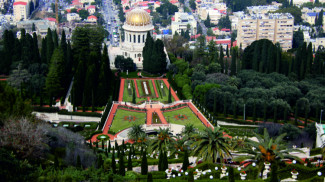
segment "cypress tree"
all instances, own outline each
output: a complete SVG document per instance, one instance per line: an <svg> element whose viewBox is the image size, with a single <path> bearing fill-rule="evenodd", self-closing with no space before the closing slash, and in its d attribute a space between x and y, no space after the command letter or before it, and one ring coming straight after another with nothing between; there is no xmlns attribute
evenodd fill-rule
<svg viewBox="0 0 325 182"><path fill-rule="evenodd" d="M298 113L298 103L296 103L294 117L295 121L295 125L298 125L298 119L297 121Z"/></svg>
<svg viewBox="0 0 325 182"><path fill-rule="evenodd" d="M164 152L163 161L163 170L164 172L167 168L168 170L168 161L167 152Z"/></svg>
<svg viewBox="0 0 325 182"><path fill-rule="evenodd" d="M307 51L307 58L306 71L305 75L307 75L311 74L311 70L313 59L312 43L311 42L308 44Z"/></svg>
<svg viewBox="0 0 325 182"><path fill-rule="evenodd" d="M189 165L188 152L186 149L184 152L184 158L182 167L183 171L186 171Z"/></svg>
<svg viewBox="0 0 325 182"><path fill-rule="evenodd" d="M119 175L124 176L125 176L125 171L124 156L124 151L122 148L119 158Z"/></svg>
<svg viewBox="0 0 325 182"><path fill-rule="evenodd" d="M98 156L97 165L98 170L99 169L103 167L103 162L102 155L100 155Z"/></svg>
<svg viewBox="0 0 325 182"><path fill-rule="evenodd" d="M120 158L121 150L120 152L121 147L117 147L117 158Z"/></svg>
<svg viewBox="0 0 325 182"><path fill-rule="evenodd" d="M253 62L252 66L253 70L258 71L259 65L259 57L258 59L259 55L258 57L259 51L259 45L260 44L256 43L254 49L253 58Z"/></svg>
<svg viewBox="0 0 325 182"><path fill-rule="evenodd" d="M47 55L46 57L47 50L47 46L46 48L47 43L46 38L43 38L42 40L41 55L41 62L43 63L47 63Z"/></svg>
<svg viewBox="0 0 325 182"><path fill-rule="evenodd" d="M255 124L256 119L257 121L256 112L256 102L254 99L253 108L253 121Z"/></svg>
<svg viewBox="0 0 325 182"><path fill-rule="evenodd" d="M229 48L227 44L226 53L227 58L229 58Z"/></svg>
<svg viewBox="0 0 325 182"><path fill-rule="evenodd" d="M115 150L113 146L112 160L111 163L111 167L113 174L116 174L116 167L115 154Z"/></svg>
<svg viewBox="0 0 325 182"><path fill-rule="evenodd" d="M263 105L263 121L266 122L267 120L267 105L266 100Z"/></svg>
<svg viewBox="0 0 325 182"><path fill-rule="evenodd" d="M236 120L237 118L237 104L236 99L234 99L233 104L233 115Z"/></svg>
<svg viewBox="0 0 325 182"><path fill-rule="evenodd" d="M141 174L143 175L147 175L148 171L148 165L147 161L146 150L144 152L143 150L143 154L141 164Z"/></svg>
<svg viewBox="0 0 325 182"><path fill-rule="evenodd" d="M172 103L171 92L171 86L169 86L168 100L168 103Z"/></svg>
<svg viewBox="0 0 325 182"><path fill-rule="evenodd" d="M223 58L224 60L224 55L222 46L220 46L220 54L219 61L221 68L221 73L224 73L224 62Z"/></svg>
<svg viewBox="0 0 325 182"><path fill-rule="evenodd" d="M81 162L79 154L77 157L76 166L77 169L82 169Z"/></svg>
<svg viewBox="0 0 325 182"><path fill-rule="evenodd" d="M98 144L98 140L96 143L96 148L98 149L99 148Z"/></svg>
<svg viewBox="0 0 325 182"><path fill-rule="evenodd" d="M54 49L54 45L53 41L52 32L50 28L48 28L48 30L46 38L47 44L46 46L47 50L46 55L47 59L47 63L51 63L50 62Z"/></svg>
<svg viewBox="0 0 325 182"><path fill-rule="evenodd" d="M108 182L113 182L113 177L110 173L108 180Z"/></svg>
<svg viewBox="0 0 325 182"><path fill-rule="evenodd" d="M224 117L227 117L227 100L225 96L224 95L224 100L223 104L224 106L223 113Z"/></svg>
<svg viewBox="0 0 325 182"><path fill-rule="evenodd" d="M158 161L158 171L163 171L163 160L164 154L163 156L163 151L161 151L159 152Z"/></svg>
<svg viewBox="0 0 325 182"><path fill-rule="evenodd" d="M274 123L277 123L277 105L274 105L274 120L273 118Z"/></svg>
<svg viewBox="0 0 325 182"><path fill-rule="evenodd" d="M308 119L309 107L309 103L305 103L305 108L304 106L305 112L305 121L304 126L307 127Z"/></svg>
<svg viewBox="0 0 325 182"><path fill-rule="evenodd" d="M147 182L153 182L153 180L152 173L148 173L147 180Z"/></svg>
<svg viewBox="0 0 325 182"><path fill-rule="evenodd" d="M216 114L216 105L217 107L216 100L216 95L214 95L214 99L213 102L214 100L213 105L213 114Z"/></svg>
<svg viewBox="0 0 325 182"><path fill-rule="evenodd" d="M54 158L55 156L54 161L54 167L55 169L59 169L59 161L56 153L55 155Z"/></svg>
<svg viewBox="0 0 325 182"><path fill-rule="evenodd" d="M53 32L53 38L54 48L58 48L58 35L55 29Z"/></svg>
<svg viewBox="0 0 325 182"><path fill-rule="evenodd" d="M272 45L270 45L268 49L267 65L268 66L267 71L267 73L271 73L274 72L274 46Z"/></svg>
<svg viewBox="0 0 325 182"><path fill-rule="evenodd" d="M132 103L135 104L136 104L136 99L135 90L133 86L132 95Z"/></svg>
<svg viewBox="0 0 325 182"><path fill-rule="evenodd" d="M228 75L228 71L229 67L228 60L226 60L225 63L225 74Z"/></svg>
<svg viewBox="0 0 325 182"><path fill-rule="evenodd" d="M194 182L194 177L192 169L190 172L189 170L188 182Z"/></svg>
<svg viewBox="0 0 325 182"><path fill-rule="evenodd" d="M230 182L235 182L234 174L234 170L233 167L229 167L228 180Z"/></svg>
<svg viewBox="0 0 325 182"><path fill-rule="evenodd" d="M36 33L34 31L33 36L33 55L34 61L32 62L36 63L40 63L40 58L38 46L38 42Z"/></svg>
<svg viewBox="0 0 325 182"><path fill-rule="evenodd" d="M277 49L276 53L277 51L276 57L277 55L276 60L276 72L279 73L280 73L280 69L281 57L281 49L278 44Z"/></svg>
<svg viewBox="0 0 325 182"><path fill-rule="evenodd" d="M102 140L102 148L104 151L104 140Z"/></svg>
<svg viewBox="0 0 325 182"><path fill-rule="evenodd" d="M128 164L127 169L128 171L132 171L133 170L132 167L133 169L132 164L132 154L131 156L132 152L132 148L130 148L130 150L128 154Z"/></svg>
<svg viewBox="0 0 325 182"><path fill-rule="evenodd" d="M286 123L288 116L287 118L288 108L286 106L284 109L284 120Z"/></svg>
<svg viewBox="0 0 325 182"><path fill-rule="evenodd" d="M231 76L236 75L236 66L237 68L236 63L237 61L236 60L237 54L235 49L234 48L230 49L232 50L231 53L232 51L231 66L231 70L230 74Z"/></svg>
<svg viewBox="0 0 325 182"><path fill-rule="evenodd" d="M108 153L110 153L111 149L111 144L109 139L108 148Z"/></svg>

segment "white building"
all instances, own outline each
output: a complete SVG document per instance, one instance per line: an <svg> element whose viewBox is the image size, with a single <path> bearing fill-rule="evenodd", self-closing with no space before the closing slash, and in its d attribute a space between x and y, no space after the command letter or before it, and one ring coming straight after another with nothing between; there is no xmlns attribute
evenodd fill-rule
<svg viewBox="0 0 325 182"><path fill-rule="evenodd" d="M67 21L70 21L68 22L73 21L77 21L82 19L80 17L79 14L75 13L68 13L67 16Z"/></svg>
<svg viewBox="0 0 325 182"><path fill-rule="evenodd" d="M183 13L177 12L176 11L175 16L172 20L171 27L173 36L175 34L175 30L176 31L180 34L183 29L184 33L187 29L187 28L189 24L191 29L190 31L190 35L195 35L197 31L197 22L194 17L193 15L189 15L188 13Z"/></svg>
<svg viewBox="0 0 325 182"><path fill-rule="evenodd" d="M247 7L247 12L248 10L249 14L260 14L258 13L264 14L269 12L273 12L278 10L279 8L278 6L274 5L266 5L264 6L251 6Z"/></svg>
<svg viewBox="0 0 325 182"><path fill-rule="evenodd" d="M14 17L15 21L26 20L28 18L29 12L29 4L26 2L22 1L18 1L13 3L13 9Z"/></svg>
<svg viewBox="0 0 325 182"><path fill-rule="evenodd" d="M124 32L124 42L120 42L120 47L109 47L110 65L111 69L115 69L114 61L117 55L122 55L126 58L129 57L133 60L139 70L143 68L143 57L142 52L145 45L147 35L147 31L151 33L154 28L149 13L142 9L136 8L126 14L126 20L123 26Z"/></svg>

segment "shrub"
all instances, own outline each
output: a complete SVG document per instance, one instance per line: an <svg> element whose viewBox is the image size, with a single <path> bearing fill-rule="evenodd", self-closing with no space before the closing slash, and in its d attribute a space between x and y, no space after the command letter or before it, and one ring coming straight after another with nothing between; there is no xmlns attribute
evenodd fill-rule
<svg viewBox="0 0 325 182"><path fill-rule="evenodd" d="M43 112L54 113L59 112L59 108L57 107L45 107L35 106L34 105L33 110L39 112Z"/></svg>

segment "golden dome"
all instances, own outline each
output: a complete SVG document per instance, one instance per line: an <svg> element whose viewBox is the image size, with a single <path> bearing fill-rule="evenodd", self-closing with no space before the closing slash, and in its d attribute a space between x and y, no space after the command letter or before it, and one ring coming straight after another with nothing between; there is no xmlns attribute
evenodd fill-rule
<svg viewBox="0 0 325 182"><path fill-rule="evenodd" d="M126 14L126 24L133 26L143 26L151 24L151 19L149 13L148 14L145 10L139 9L134 9Z"/></svg>

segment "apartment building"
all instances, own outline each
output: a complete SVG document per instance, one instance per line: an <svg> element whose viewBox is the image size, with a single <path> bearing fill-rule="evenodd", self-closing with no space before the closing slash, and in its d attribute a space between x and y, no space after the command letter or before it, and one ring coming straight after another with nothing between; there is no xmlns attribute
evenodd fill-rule
<svg viewBox="0 0 325 182"><path fill-rule="evenodd" d="M25 1L17 1L13 3L13 8L14 18L16 22L17 22L21 20L26 20L28 18L29 12L29 4L27 0L27 2Z"/></svg>
<svg viewBox="0 0 325 182"><path fill-rule="evenodd" d="M291 14L287 13L276 13L272 14L263 14L245 15L240 18L238 23L237 38L237 43L238 45L242 44L243 49L256 40L264 39L268 39L274 43L279 43L283 50L287 50L292 48L293 33L294 27L294 18Z"/></svg>
<svg viewBox="0 0 325 182"><path fill-rule="evenodd" d="M194 16L187 13L184 13L176 12L174 18L173 16L171 25L172 33L174 35L176 30L179 34L180 34L183 29L184 33L187 29L188 25L190 25L190 33L191 35L195 35L197 30L197 22L194 17Z"/></svg>
<svg viewBox="0 0 325 182"><path fill-rule="evenodd" d="M249 14L263 14L276 11L280 8L279 7L275 5L267 5L263 6L251 6L247 7L247 10Z"/></svg>

